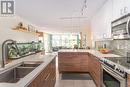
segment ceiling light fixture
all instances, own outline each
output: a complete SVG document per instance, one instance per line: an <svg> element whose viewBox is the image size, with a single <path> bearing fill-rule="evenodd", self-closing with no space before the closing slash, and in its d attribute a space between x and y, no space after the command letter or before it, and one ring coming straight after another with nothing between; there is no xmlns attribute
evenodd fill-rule
<svg viewBox="0 0 130 87"><path fill-rule="evenodd" d="M88 17L61 17L60 19L62 20L71 19L86 19Z"/></svg>

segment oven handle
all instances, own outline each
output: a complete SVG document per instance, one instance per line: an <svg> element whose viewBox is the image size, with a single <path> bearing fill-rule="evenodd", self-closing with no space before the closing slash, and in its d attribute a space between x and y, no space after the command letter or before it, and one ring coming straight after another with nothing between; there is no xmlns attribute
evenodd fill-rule
<svg viewBox="0 0 130 87"><path fill-rule="evenodd" d="M117 74L113 71L104 66L103 65L103 69L114 77L116 77L116 79L120 80L124 80L126 79Z"/></svg>
<svg viewBox="0 0 130 87"><path fill-rule="evenodd" d="M129 29L130 19L128 19L126 27L128 35L129 37L130 35Z"/></svg>

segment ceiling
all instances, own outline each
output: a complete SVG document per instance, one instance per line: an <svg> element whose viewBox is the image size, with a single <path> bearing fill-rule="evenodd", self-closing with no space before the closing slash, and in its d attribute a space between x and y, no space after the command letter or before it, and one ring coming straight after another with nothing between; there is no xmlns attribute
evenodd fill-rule
<svg viewBox="0 0 130 87"><path fill-rule="evenodd" d="M49 32L49 31L56 32L78 32L89 23L89 22L91 18L99 9L104 3L107 0L86 0L86 2L85 4L85 0L17 0L15 1L16 7L16 14L26 19L34 24L35 24L40 27L42 27L43 30ZM82 9L84 5L88 7L86 8L84 8L82 12Z"/></svg>

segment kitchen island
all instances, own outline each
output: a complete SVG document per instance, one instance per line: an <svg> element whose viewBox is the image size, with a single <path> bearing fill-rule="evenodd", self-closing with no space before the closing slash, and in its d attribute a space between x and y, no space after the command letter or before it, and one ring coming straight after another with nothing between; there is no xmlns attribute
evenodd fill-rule
<svg viewBox="0 0 130 87"><path fill-rule="evenodd" d="M80 50L71 49L73 50L60 50L58 53L59 71L61 73L75 72L78 73L76 72L85 73L89 73L93 79L97 86L98 87L102 87L103 83L103 70L101 62L101 60L105 58L106 57L120 57L119 55L111 54L103 54L98 51L94 50L84 50L78 49Z"/></svg>
<svg viewBox="0 0 130 87"><path fill-rule="evenodd" d="M8 70L9 69L13 67L15 67L22 62L30 61L30 62L34 61L37 62L35 61L40 62L38 61L44 62L42 63L31 72L25 76L26 77L20 79L18 82L14 83L12 83L0 82L0 87L41 87L42 84L42 87L54 87L56 80L56 75L55 60L56 55L54 54L42 55L39 53L29 56L16 60L13 61L5 66L5 68L0 68L0 73L1 73Z"/></svg>

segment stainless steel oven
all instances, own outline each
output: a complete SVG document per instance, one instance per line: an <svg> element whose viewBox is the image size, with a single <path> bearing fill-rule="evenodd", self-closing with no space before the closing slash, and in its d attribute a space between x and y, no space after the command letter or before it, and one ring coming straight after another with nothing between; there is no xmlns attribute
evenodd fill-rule
<svg viewBox="0 0 130 87"><path fill-rule="evenodd" d="M102 65L103 69L103 87L126 87L126 79L124 75L122 76L121 74L116 72L111 68L106 65Z"/></svg>

